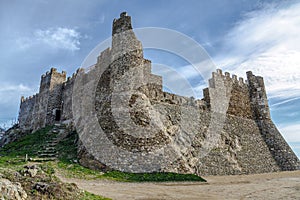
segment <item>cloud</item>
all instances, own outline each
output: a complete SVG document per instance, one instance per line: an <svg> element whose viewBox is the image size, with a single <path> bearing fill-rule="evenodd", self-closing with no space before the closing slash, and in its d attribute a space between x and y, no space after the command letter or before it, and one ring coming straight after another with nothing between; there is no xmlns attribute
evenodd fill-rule
<svg viewBox="0 0 300 200"><path fill-rule="evenodd" d="M29 87L22 84L15 85L13 84L5 83L1 83L0 94L0 105L1 109L0 116L0 123L8 119L15 118L17 112L18 106L21 96L26 96L33 95L36 91L33 89Z"/></svg>
<svg viewBox="0 0 300 200"><path fill-rule="evenodd" d="M283 101L287 99L300 97L300 72L299 68L300 64L300 3L287 6L275 6L269 5L258 11L254 11L246 14L244 19L238 22L228 33L223 41L223 51L215 57L215 62L225 70L231 72L235 73L241 76L245 76L245 72L251 70L254 74L264 76L265 82L269 98L279 98Z"/></svg>
<svg viewBox="0 0 300 200"><path fill-rule="evenodd" d="M35 30L32 36L33 37L24 37L17 39L17 43L20 49L26 49L34 45L40 44L49 46L49 47L57 49L63 49L73 51L79 50L80 48L80 38L82 38L80 33L74 29L67 28L63 27L57 27L59 28L54 28L44 29L46 30L39 29Z"/></svg>
<svg viewBox="0 0 300 200"><path fill-rule="evenodd" d="M2 85L0 89L0 93L5 92L12 91L16 91L27 92L32 90L28 87L22 84L16 85L12 85L5 83L4 84L0 84Z"/></svg>
<svg viewBox="0 0 300 200"><path fill-rule="evenodd" d="M296 150L292 142L300 142L300 126L298 117L299 115L298 109L300 96L300 72L299 68L300 64L300 3L287 5L266 5L260 10L256 10L246 14L224 37L222 41L222 50L213 58L217 65L225 71L245 77L245 71L253 71L253 73L264 77L266 88L270 102L270 108L272 111L272 115L275 115L274 119L281 123L279 129L283 136L291 145L296 152ZM298 156L300 155L299 149Z"/></svg>
<svg viewBox="0 0 300 200"><path fill-rule="evenodd" d="M300 124L298 123L299 124L289 125L279 126L278 128L283 135L285 139L289 142L300 142Z"/></svg>
<svg viewBox="0 0 300 200"><path fill-rule="evenodd" d="M282 101L281 101L277 103L272 104L272 107L275 108L281 106L282 104L286 104L290 102L295 101L300 99L300 97L294 97L296 98L292 98Z"/></svg>

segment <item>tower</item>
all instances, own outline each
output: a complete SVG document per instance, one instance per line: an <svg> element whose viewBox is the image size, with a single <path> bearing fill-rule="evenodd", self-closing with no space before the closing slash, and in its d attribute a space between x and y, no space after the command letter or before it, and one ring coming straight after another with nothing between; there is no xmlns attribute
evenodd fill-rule
<svg viewBox="0 0 300 200"><path fill-rule="evenodd" d="M270 113L267 96L265 88L264 81L262 77L253 75L252 71L248 71L247 74L249 91L250 99L254 117L254 119L256 122L262 136L269 149L269 150L277 164L283 171L290 170L295 170L300 169L299 161L297 157L280 133L271 119Z"/></svg>
<svg viewBox="0 0 300 200"><path fill-rule="evenodd" d="M39 97L34 107L34 112L37 116L37 120L34 120L34 124L33 129L37 129L49 125L56 123L54 122L60 120L62 108L62 89L63 83L66 79L66 72L62 71L62 73L57 72L57 68L51 68L50 73L49 71L41 76L41 79L39 93Z"/></svg>
<svg viewBox="0 0 300 200"><path fill-rule="evenodd" d="M270 119L270 113L266 91L263 78L260 76L256 76L250 71L248 71L247 74L248 83L250 98L252 108L255 119L259 120Z"/></svg>

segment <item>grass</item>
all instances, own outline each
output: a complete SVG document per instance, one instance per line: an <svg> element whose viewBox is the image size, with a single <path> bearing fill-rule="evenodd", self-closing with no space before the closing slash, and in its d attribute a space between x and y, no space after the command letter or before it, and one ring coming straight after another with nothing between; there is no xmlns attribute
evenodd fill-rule
<svg viewBox="0 0 300 200"><path fill-rule="evenodd" d="M77 159L77 148L76 141L78 141L78 134L74 131L70 132L69 132L67 136L57 144L56 149L59 153L58 159L62 162L66 163L70 163Z"/></svg>
<svg viewBox="0 0 300 200"><path fill-rule="evenodd" d="M62 173L67 177L72 178L91 179L100 179L104 178L103 176L103 172L92 170L88 168L82 166L76 163L73 163L65 161L58 161L56 167L57 165L58 170Z"/></svg>
<svg viewBox="0 0 300 200"><path fill-rule="evenodd" d="M111 199L103 197L87 192L86 190L83 195L84 196L79 199L82 200L109 200Z"/></svg>
<svg viewBox="0 0 300 200"><path fill-rule="evenodd" d="M30 199L57 199L59 195L66 199L78 199L87 200L91 199L98 200L109 200L109 199L87 192L78 193L78 189L72 184L62 184L55 175L55 170L59 169L58 164L52 161L38 163L38 166L40 170L37 176L33 178L23 176L16 178L15 174L18 173L22 174L24 170L24 165L32 164L25 160L25 154L32 158L36 158L40 149L47 144L47 141L55 137L55 133L48 132L53 128L51 127L47 127L22 137L0 149L0 173L3 177L15 182L20 182L28 194ZM69 158L76 156L76 145L71 145L71 139L67 137L65 141L58 145L58 150L61 150L60 157L61 161L59 163L67 162ZM41 193L34 189L32 189L32 184L36 182L45 182L50 185L50 193L46 194ZM73 137L76 134L69 134ZM65 144L67 147L62 148ZM78 170L76 168L72 170Z"/></svg>
<svg viewBox="0 0 300 200"><path fill-rule="evenodd" d="M205 182L207 181L197 175L191 174L182 174L167 172L163 172L143 173L131 173L116 171L110 171L103 175L105 177L112 178L119 181L136 182L165 182L186 181L196 181Z"/></svg>
<svg viewBox="0 0 300 200"><path fill-rule="evenodd" d="M42 146L46 145L46 141L56 136L54 135L56 134L45 134L52 129L52 126L49 126L32 133L24 136L20 138L16 141L8 144L4 146L4 147L0 149L0 156L17 157L24 157L24 160L26 154L30 157L36 157L37 155L38 150L40 150Z"/></svg>
<svg viewBox="0 0 300 200"><path fill-rule="evenodd" d="M166 182L185 181L189 181L206 182L206 180L196 175L192 174L182 174L167 172L140 173L132 173L117 171L110 171L103 173L86 168L78 164L62 162L58 162L57 165L61 172L63 172L65 176L72 178L95 179L106 179L124 182Z"/></svg>

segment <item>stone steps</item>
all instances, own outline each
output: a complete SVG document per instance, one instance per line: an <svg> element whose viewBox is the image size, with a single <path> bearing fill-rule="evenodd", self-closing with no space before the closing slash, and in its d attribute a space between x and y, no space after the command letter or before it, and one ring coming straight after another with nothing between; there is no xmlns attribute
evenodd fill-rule
<svg viewBox="0 0 300 200"><path fill-rule="evenodd" d="M59 155L56 153L52 154L48 153L43 153L39 154L40 159L41 158L44 158L55 157L55 158Z"/></svg>
<svg viewBox="0 0 300 200"><path fill-rule="evenodd" d="M47 141L45 146L42 146L40 150L37 153L39 158L33 159L36 161L49 161L56 160L58 156L58 153L56 149L57 144L64 138L65 138L68 132L67 133L66 127L67 129L66 125L62 124L55 124L53 128L46 134L51 135L55 134L54 135L56 136L52 138Z"/></svg>
<svg viewBox="0 0 300 200"><path fill-rule="evenodd" d="M55 150L42 150L38 151L38 154L55 154L58 152Z"/></svg>
<svg viewBox="0 0 300 200"><path fill-rule="evenodd" d="M54 157L48 157L46 158L29 158L29 161L36 162L43 162L50 161L54 161L58 158Z"/></svg>

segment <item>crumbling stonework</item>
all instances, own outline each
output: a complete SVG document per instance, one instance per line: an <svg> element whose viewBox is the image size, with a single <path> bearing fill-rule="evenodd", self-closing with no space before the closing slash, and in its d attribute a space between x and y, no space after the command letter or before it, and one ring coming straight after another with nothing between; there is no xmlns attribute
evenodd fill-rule
<svg viewBox="0 0 300 200"><path fill-rule="evenodd" d="M32 130L58 122L67 121L75 123L81 140L81 154L85 164L89 165L87 158L98 162L90 162L92 167L101 168L105 166L123 171L140 172L165 171L213 175L261 173L285 170L294 170L299 169L299 160L282 137L271 120L263 78L247 72L247 81L225 72L225 74L220 70L213 72L212 77L209 81L209 87L203 90L203 99L197 99L171 94L162 90L162 77L155 75L151 73L151 62L143 57L143 50L141 42L137 39L132 29L131 18L126 13L122 13L119 19L114 19L113 28L112 46L101 53L95 65L86 72L81 68L71 77L66 80L65 72L59 73L54 69L42 76L40 92L34 96L26 99L22 97L20 107L19 122L21 129Z"/></svg>

